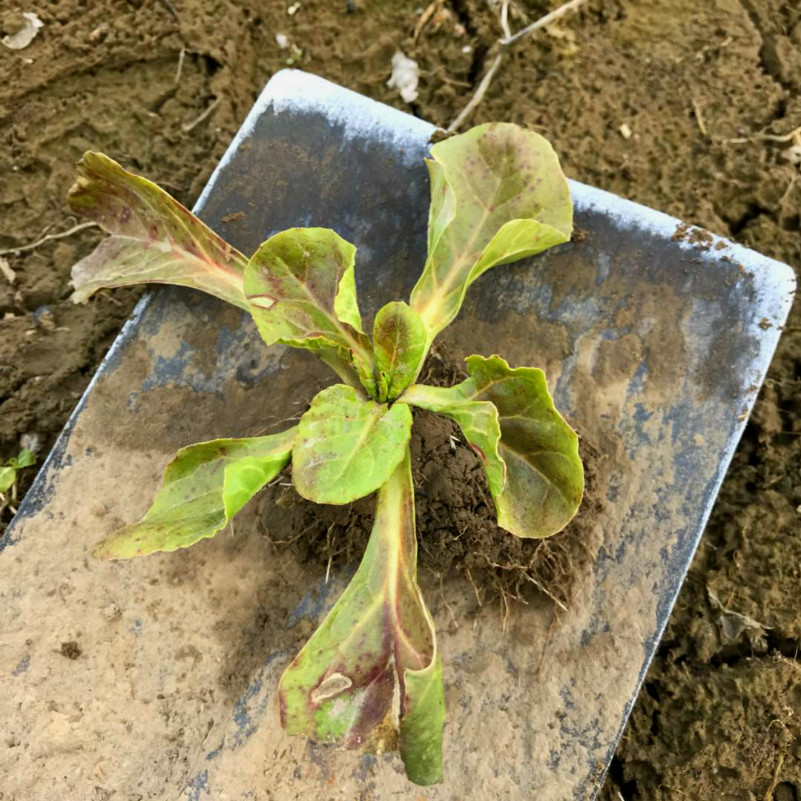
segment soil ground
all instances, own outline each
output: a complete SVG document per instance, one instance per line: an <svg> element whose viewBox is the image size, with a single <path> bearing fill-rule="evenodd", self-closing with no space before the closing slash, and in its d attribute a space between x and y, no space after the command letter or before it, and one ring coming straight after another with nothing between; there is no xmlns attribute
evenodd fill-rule
<svg viewBox="0 0 801 801"><path fill-rule="evenodd" d="M190 206L264 83L280 67L295 65L446 126L466 103L490 60L500 32L497 1L442 0L415 39L424 3L401 0L303 0L290 15L287 2L231 0L53 0L0 10L0 35L18 30L21 12L36 10L45 27L24 51L0 50L0 252L72 227L64 201L75 160L88 148L101 150L157 181ZM801 126L801 6L777 0L588 0L580 10L514 46L471 121L510 120L541 130L554 144L569 175L681 217L801 268L801 181L787 134ZM604 801L701 799L797 801L801 795L801 609L797 603L801 554L801 314L797 303L770 373L602 792ZM91 229L6 257L16 280L0 275L0 457L12 456L23 434L38 434L45 454L136 299L133 290L101 295L83 307L69 303L68 268L99 239ZM410 108L386 84L391 56L398 47L419 62L421 94ZM514 29L550 10L547 0L512 0L510 19ZM284 33L292 46L280 49L275 34ZM746 626L736 612L762 624Z"/></svg>

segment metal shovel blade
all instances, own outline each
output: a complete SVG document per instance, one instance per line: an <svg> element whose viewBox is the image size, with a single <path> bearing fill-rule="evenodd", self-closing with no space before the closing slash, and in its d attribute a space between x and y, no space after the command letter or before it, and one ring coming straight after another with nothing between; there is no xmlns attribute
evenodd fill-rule
<svg viewBox="0 0 801 801"><path fill-rule="evenodd" d="M395 754L362 754L288 737L280 728L274 693L280 673L344 586L341 577L327 584L319 568L267 545L252 509L229 531L186 551L112 565L89 559L91 546L117 526L141 516L157 488L164 465L176 448L203 439L257 434L268 422L296 416L326 375L306 354L263 347L247 316L199 294L168 288L145 297L101 366L0 545L0 718L17 747L0 747L0 790L30 800L88 797L97 787L126 798L418 799ZM595 501L587 519L586 563L579 567L572 603L557 618L546 601L513 606L503 627L496 608L479 608L469 584L455 576L441 586L421 575L438 626L448 705L445 782L422 793L426 799L587 799L596 793L679 590L789 311L794 282L790 268L636 204L574 182L571 186L580 235L573 242L529 261L492 270L471 288L464 309L444 338L455 355L498 352L512 364L545 367L557 405L601 455ZM357 282L368 316L387 300L407 297L425 258L428 184L423 160L433 126L309 75L286 70L270 81L206 188L195 211L246 254L275 231L294 226L329 226L358 246Z"/></svg>

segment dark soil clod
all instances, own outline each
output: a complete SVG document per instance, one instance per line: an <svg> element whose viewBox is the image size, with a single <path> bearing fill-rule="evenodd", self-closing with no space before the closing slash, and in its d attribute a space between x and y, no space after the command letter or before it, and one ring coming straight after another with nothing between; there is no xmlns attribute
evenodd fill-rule
<svg viewBox="0 0 801 801"><path fill-rule="evenodd" d="M66 641L61 644L60 651L61 655L71 660L76 660L82 655L82 650L76 641Z"/></svg>
<svg viewBox="0 0 801 801"><path fill-rule="evenodd" d="M599 453L586 441L580 442L586 477L585 499L577 517L560 533L545 540L523 540L497 526L493 500L479 458L467 444L458 426L443 416L415 409L411 444L420 568L441 576L457 573L472 583L481 602L521 600L532 591L544 594L560 609L569 605L578 566L586 562L588 554L583 545L588 521L599 512L599 501L595 492ZM335 569L361 559L372 527L374 498L369 497L343 507L317 505L301 498L289 484L288 477L265 492L259 509L270 539L276 546L293 548L304 560L317 561L325 570ZM433 350L421 374L421 382L439 386L451 386L466 377L460 366L443 352Z"/></svg>

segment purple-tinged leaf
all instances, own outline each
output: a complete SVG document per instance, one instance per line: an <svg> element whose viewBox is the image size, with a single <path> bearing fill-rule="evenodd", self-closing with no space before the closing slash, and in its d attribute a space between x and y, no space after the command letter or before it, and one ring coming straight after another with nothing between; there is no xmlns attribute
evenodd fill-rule
<svg viewBox="0 0 801 801"><path fill-rule="evenodd" d="M555 408L547 387L544 371L536 368L511 368L499 355L486 358L474 354L467 359L468 379L456 386L447 389L414 384L401 397L401 401L447 416L459 424L468 441L481 457L495 503L499 525L517 536L528 538L547 537L561 530L576 514L582 499L584 483L583 467L578 450L578 437Z"/></svg>
<svg viewBox="0 0 801 801"><path fill-rule="evenodd" d="M283 675L278 689L282 723L289 733L355 746L380 739L381 748L393 747L398 742L408 778L417 784L430 785L442 779L442 733L445 715L441 661L437 652L434 627L416 580L417 546L414 519L414 500L409 453L379 492L372 534L359 569L340 599Z"/></svg>
<svg viewBox="0 0 801 801"><path fill-rule="evenodd" d="M250 304L250 311L266 344L278 343L310 350L321 356L347 383L352 384L351 375L354 370L361 384L371 397L376 397L372 348L363 330L356 300L354 274L355 247L330 229L318 228L294 228L276 234L263 243L251 259L245 271L245 293Z"/></svg>
<svg viewBox="0 0 801 801"><path fill-rule="evenodd" d="M391 302L378 311L374 323L373 343L379 387L379 400L393 402L417 375L426 353L426 331L424 323L418 314L404 302Z"/></svg>
<svg viewBox="0 0 801 801"><path fill-rule="evenodd" d="M431 180L431 199L428 230L428 256L423 272L411 293L410 304L423 318L430 341L456 317L469 285L488 269L539 253L552 246L569 241L572 229L572 206L568 186L551 145L540 135L510 123L488 123L435 144L431 149L431 159L427 161Z"/></svg>
<svg viewBox="0 0 801 801"><path fill-rule="evenodd" d="M77 178L68 195L68 202L73 211L94 221L113 236L101 242L94 252L73 266L74 302L82 302L101 288L147 283L174 284L201 290L244 309L249 309L243 290L243 278L247 259L157 185L124 169L109 157L99 153L87 152L77 165Z"/></svg>

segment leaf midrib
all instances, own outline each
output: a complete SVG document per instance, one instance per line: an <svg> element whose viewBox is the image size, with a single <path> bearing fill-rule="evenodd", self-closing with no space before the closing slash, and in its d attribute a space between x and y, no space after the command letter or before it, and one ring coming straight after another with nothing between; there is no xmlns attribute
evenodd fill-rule
<svg viewBox="0 0 801 801"><path fill-rule="evenodd" d="M480 198L475 188L469 180L465 182L471 193L482 209L481 224L474 227L474 232L462 253L447 272L444 280L441 284L437 273L432 269L431 274L434 290L421 315L428 318L428 311L436 300L436 305L454 291L455 276L459 275L473 251L475 242L482 231L489 217L499 205L504 206L520 196L525 190L525 186L516 194L499 203L496 199L504 179L493 170L479 150L483 162L497 180L492 192L492 202L486 203ZM457 198L455 204L455 211L451 220L445 227L438 238L433 252L429 256L429 262L440 245L449 228L458 216L459 203ZM447 182L449 191L453 191L449 182ZM442 162L439 162L445 170L447 176L447 170ZM493 212L489 210L493 206Z"/></svg>

